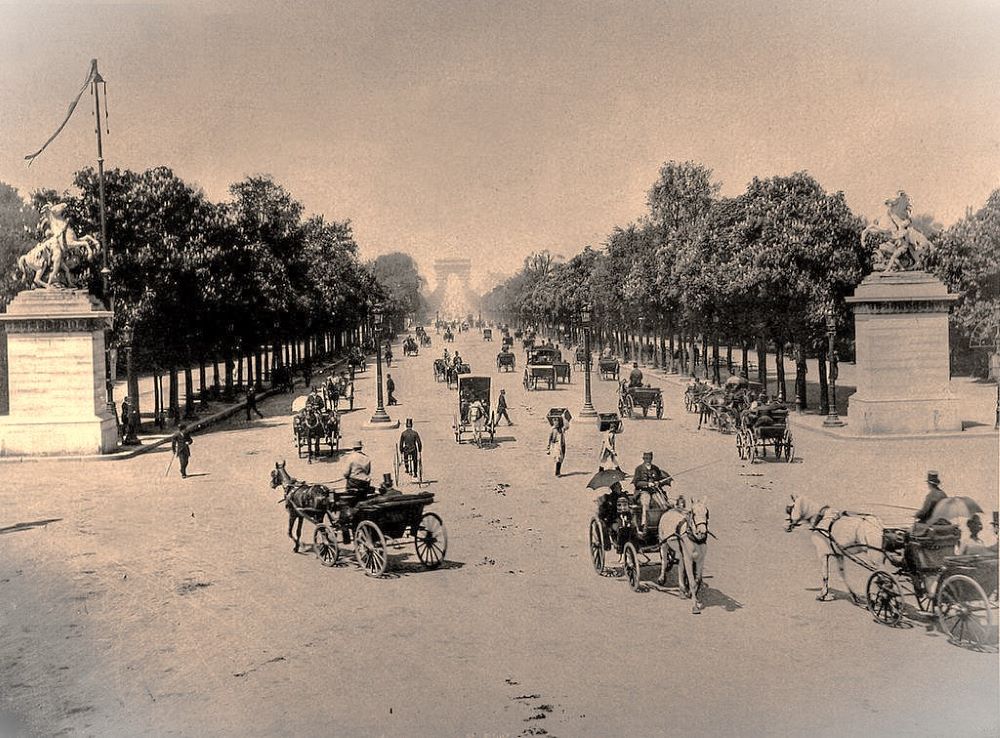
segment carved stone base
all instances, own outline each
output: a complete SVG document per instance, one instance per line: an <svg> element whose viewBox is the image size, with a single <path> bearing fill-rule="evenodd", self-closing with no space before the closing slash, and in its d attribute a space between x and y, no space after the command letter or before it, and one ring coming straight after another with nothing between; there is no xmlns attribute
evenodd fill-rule
<svg viewBox="0 0 1000 738"><path fill-rule="evenodd" d="M0 455L88 455L114 451L117 444L117 430L114 418L107 408L104 332L112 315L85 290L52 290L24 291L18 294L0 319L7 334L8 352L8 370L9 414L0 418Z"/></svg>
<svg viewBox="0 0 1000 738"><path fill-rule="evenodd" d="M849 423L855 434L862 435L910 435L963 430L957 399L949 396L923 399L910 398L866 400L856 394L849 398Z"/></svg>

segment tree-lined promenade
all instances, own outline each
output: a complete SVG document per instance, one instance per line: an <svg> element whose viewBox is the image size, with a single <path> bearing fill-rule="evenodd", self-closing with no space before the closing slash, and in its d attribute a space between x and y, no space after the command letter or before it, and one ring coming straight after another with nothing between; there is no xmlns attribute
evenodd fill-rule
<svg viewBox="0 0 1000 738"><path fill-rule="evenodd" d="M404 315L419 312L421 280L410 256L390 253L369 264L360 260L350 221L329 221L319 215L307 215L302 204L268 176L251 176L230 186L228 201L213 203L199 188L182 180L169 167L157 167L141 172L113 168L105 176L110 302L115 314L112 344L129 379L129 396L139 398L138 374L147 373L167 378L167 388L150 411L175 420L193 413L196 401L209 399L195 385L229 401L243 388L285 378L290 371L308 367L345 346L370 341L367 321L373 304L382 304L390 324L400 325ZM98 174L88 168L75 174L72 191L42 190L27 203L10 187L0 184L0 267L4 303L27 284L13 270L16 259L41 239L38 216L44 203L66 202L69 219L80 233L100 233ZM95 294L102 294L100 263L85 266L81 280Z"/></svg>
<svg viewBox="0 0 1000 738"><path fill-rule="evenodd" d="M652 363L720 379L720 367L756 368L758 382L767 386L768 354L773 352L778 395L798 398L800 408L806 409L806 358L817 358L821 398L826 398L829 326L836 326L839 355L850 356L853 324L844 300L872 269L873 250L885 236L873 236L862 244L863 219L851 212L842 193L828 193L807 173L753 180L742 195L721 198L711 170L699 164L667 162L647 195L648 211L638 222L615 228L599 251L589 246L568 261L561 261L546 251L527 257L522 270L484 297L484 310L505 321L574 329L584 304L591 302L598 341L631 358L641 349ZM967 351L970 344L996 333L1000 312L1000 193L997 189L983 206L944 231L928 216L915 216L912 222L931 239L932 249L925 255L926 267L962 296L953 316L953 345ZM984 373L986 355L980 351L971 369ZM785 363L794 366L794 392L789 392Z"/></svg>

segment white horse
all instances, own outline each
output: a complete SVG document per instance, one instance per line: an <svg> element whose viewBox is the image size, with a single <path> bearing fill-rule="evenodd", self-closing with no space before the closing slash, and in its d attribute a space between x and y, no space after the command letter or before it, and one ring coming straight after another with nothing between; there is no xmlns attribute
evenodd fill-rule
<svg viewBox="0 0 1000 738"><path fill-rule="evenodd" d="M87 235L79 238L65 216L66 203L56 203L43 205L40 225L48 237L17 259L17 267L24 279L33 271L32 285L46 289L57 287L54 281L61 272L65 277L67 286L74 287L74 281L70 270L71 266L77 266L81 259L91 261L101 246L94 237ZM48 280L41 278L48 269Z"/></svg>
<svg viewBox="0 0 1000 738"><path fill-rule="evenodd" d="M862 246L866 247L866 238L873 233L889 237L889 241L880 246L877 253L877 262L884 263L884 271L893 271L901 269L920 269L923 262L923 258L931 246L929 239L912 225L910 199L904 191L899 191L896 197L885 201L887 212L883 218L877 218L862 231L860 238Z"/></svg>
<svg viewBox="0 0 1000 738"><path fill-rule="evenodd" d="M486 423L486 414L483 405L479 400L472 402L469 408L469 419L473 427L473 434L475 445L482 446L482 438Z"/></svg>
<svg viewBox="0 0 1000 738"><path fill-rule="evenodd" d="M660 576L657 581L661 586L665 583L666 575L674 560L679 560L683 567L678 577L682 595L692 599L692 614L699 614L703 608L698 596L701 587L709 533L709 513L706 499L692 500L690 508L680 505L663 513L658 524L658 538L660 542L661 564Z"/></svg>
<svg viewBox="0 0 1000 738"><path fill-rule="evenodd" d="M791 495L792 504L786 507L786 532L791 532L800 525L808 524L817 553L821 561L822 571L822 589L816 600L829 601L829 558L835 558L841 578L856 605L862 601L851 589L846 579L844 567L845 554L871 562L874 567L884 563L883 542L883 525L878 518L870 514L833 510L828 506L819 504L803 496Z"/></svg>

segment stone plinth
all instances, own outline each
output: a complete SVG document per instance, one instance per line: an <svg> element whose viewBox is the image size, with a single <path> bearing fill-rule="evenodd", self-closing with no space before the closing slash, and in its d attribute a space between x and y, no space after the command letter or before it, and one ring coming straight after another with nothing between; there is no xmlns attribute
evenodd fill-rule
<svg viewBox="0 0 1000 738"><path fill-rule="evenodd" d="M0 317L7 335L9 414L0 417L0 456L38 455L85 455L105 453L116 450L117 430L114 417L107 407L105 375L105 350L104 331L110 326L111 314L85 290L32 290L19 293Z"/></svg>
<svg viewBox="0 0 1000 738"><path fill-rule="evenodd" d="M854 312L856 338L857 393L849 399L848 419L851 427L860 435L915 434L962 430L957 401L950 388L948 311L958 296L950 293L940 280L922 271L908 272L877 272L868 276L847 300Z"/></svg>

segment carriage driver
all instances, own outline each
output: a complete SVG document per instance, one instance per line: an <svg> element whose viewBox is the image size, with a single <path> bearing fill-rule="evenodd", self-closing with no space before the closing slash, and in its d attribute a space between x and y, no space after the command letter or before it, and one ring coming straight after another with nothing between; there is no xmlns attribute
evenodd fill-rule
<svg viewBox="0 0 1000 738"><path fill-rule="evenodd" d="M628 383L628 387L643 387L643 373L639 368L637 362L633 362L633 367L629 374Z"/></svg>
<svg viewBox="0 0 1000 738"><path fill-rule="evenodd" d="M643 455L643 461L635 470L633 477L633 483L642 508L640 528L640 534L645 536L645 531L648 521L650 505L654 504L658 508L664 510L669 509L670 504L666 494L662 491L662 487L671 484L672 480L671 476L652 463L653 453L647 450Z"/></svg>

